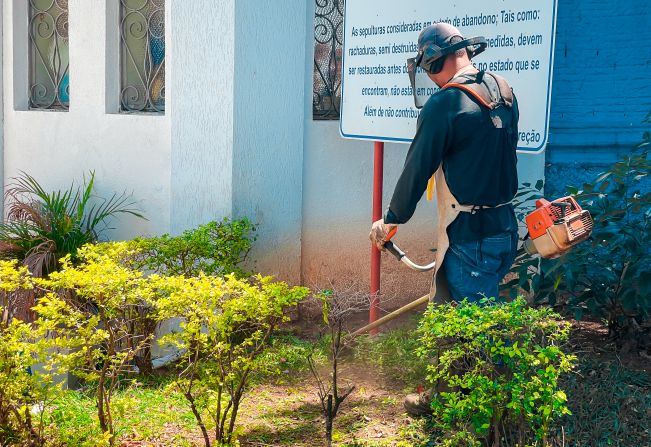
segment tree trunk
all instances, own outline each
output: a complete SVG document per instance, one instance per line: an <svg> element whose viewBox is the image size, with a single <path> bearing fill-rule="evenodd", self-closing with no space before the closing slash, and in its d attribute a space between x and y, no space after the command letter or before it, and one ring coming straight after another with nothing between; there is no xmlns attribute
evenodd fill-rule
<svg viewBox="0 0 651 447"><path fill-rule="evenodd" d="M134 357L134 361L139 370L142 375L148 376L153 374L153 367L152 362L151 349L148 345L140 349L140 354Z"/></svg>
<svg viewBox="0 0 651 447"><path fill-rule="evenodd" d="M326 440L326 447L332 447L332 441L333 421L334 417L333 412L333 396L329 393L327 400L326 428L326 434L325 432Z"/></svg>
<svg viewBox="0 0 651 447"><path fill-rule="evenodd" d="M190 404L191 409L194 415L201 430L204 439L205 447L211 447L210 438L204 423L203 422L200 413L195 404L193 396L190 392L186 392L185 395L186 398Z"/></svg>
<svg viewBox="0 0 651 447"><path fill-rule="evenodd" d="M492 447L500 447L500 439L499 422L499 418L497 418L494 414L493 419L491 425L492 437L493 439L492 443Z"/></svg>
<svg viewBox="0 0 651 447"><path fill-rule="evenodd" d="M100 374L98 386L98 394L97 398L98 410L98 417L102 433L105 433L109 431L105 415L104 404L105 399L104 398L104 394L105 390L104 387L104 383L105 379L104 374Z"/></svg>

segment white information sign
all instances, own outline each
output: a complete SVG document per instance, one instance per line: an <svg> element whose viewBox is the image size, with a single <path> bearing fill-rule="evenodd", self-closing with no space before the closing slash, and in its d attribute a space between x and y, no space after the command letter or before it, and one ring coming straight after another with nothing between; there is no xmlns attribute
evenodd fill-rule
<svg viewBox="0 0 651 447"><path fill-rule="evenodd" d="M451 1L415 0L345 0L342 97L340 130L343 137L347 138L410 143L416 131L416 121L420 111L415 106L405 61L417 53L416 41L421 30L433 22L447 22L458 28L465 37L485 36L489 44L485 52L473 59L476 68L503 75L512 86L518 101L520 113L518 151L536 153L544 149L547 140L552 76L557 0L461 0ZM436 91L435 83L431 83L430 95Z"/></svg>

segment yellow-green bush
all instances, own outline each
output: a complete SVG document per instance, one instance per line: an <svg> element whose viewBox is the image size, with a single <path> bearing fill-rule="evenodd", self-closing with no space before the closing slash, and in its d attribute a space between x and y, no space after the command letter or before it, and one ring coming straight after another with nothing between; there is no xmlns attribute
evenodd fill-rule
<svg viewBox="0 0 651 447"><path fill-rule="evenodd" d="M34 308L38 316L37 325L53 334L52 340L70 350L66 359L73 373L95 387L99 424L111 445L114 440L114 431L111 400L121 375L132 370L131 363L137 353L153 339L153 333L142 333L139 322L143 317L142 308L148 306L154 297L148 286L148 279L140 272L121 265L117 258L126 251L126 244L112 244L109 249L92 245L85 246L78 251L78 263L73 265L69 256L63 257L60 271L51 273L48 279L41 280L40 284L47 292Z"/></svg>
<svg viewBox="0 0 651 447"><path fill-rule="evenodd" d="M281 282L273 282L271 278L259 276L252 281L239 280L233 274L223 278L201 274L196 278L176 277L152 277L152 286L163 296L155 302L159 320L181 318L181 331L169 333L161 339L161 343L171 344L182 351L181 372L172 386L185 396L202 432L206 447L213 445L230 445L234 440L235 424L241 400L249 388L250 379L259 364L256 360L263 352L271 335L280 323L287 320L288 310L293 307L309 293L304 287L291 287ZM209 435L205 420L211 421L215 428L214 436Z"/></svg>
<svg viewBox="0 0 651 447"><path fill-rule="evenodd" d="M19 445L39 446L45 443L45 424L41 415L61 391L61 381L57 380L59 375L65 372L65 353L52 343L45 328L23 322L11 316L12 299L16 294L33 289L35 285L26 267L17 265L17 262L0 261L0 348L0 446Z"/></svg>
<svg viewBox="0 0 651 447"><path fill-rule="evenodd" d="M85 246L77 251L77 261L73 264L69 256L62 259L60 271L51 273L48 279L37 279L42 296L34 309L38 318L30 327L18 322L0 335L7 338L0 351L0 391L4 381L20 376L26 386L49 384L50 376L30 375L25 371L38 359L51 360L52 348L67 352L55 358L60 370L69 370L94 388L98 418L103 437L96 442L112 446L116 442L112 408L112 398L120 380L133 369L132 363L138 352L152 343L154 332L143 332L142 320L160 322L175 318L181 322L180 330L163 336L160 343L173 346L181 351L180 374L172 385L184 395L204 434L207 447L214 439L217 445L232 443L240 401L249 389L250 380L260 366L258 359L278 325L287 320L287 312L309 293L305 287L295 287L260 276L247 280L239 279L233 274L223 277L200 274L196 277L153 275L146 276L129 262L137 252L129 242ZM34 282L25 268L4 261L0 266L0 291L6 295L20 288L33 287ZM19 386L15 392L16 396L30 396L26 404L15 403L21 408L36 399ZM214 436L208 436L205 420L215 427ZM4 362L5 350L12 363ZM24 351L24 357L10 355ZM0 393L0 412L3 398Z"/></svg>

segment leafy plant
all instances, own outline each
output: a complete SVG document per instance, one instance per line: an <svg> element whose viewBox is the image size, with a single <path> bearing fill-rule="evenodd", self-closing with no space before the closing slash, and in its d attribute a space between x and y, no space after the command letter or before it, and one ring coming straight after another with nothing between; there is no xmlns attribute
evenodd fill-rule
<svg viewBox="0 0 651 447"><path fill-rule="evenodd" d="M23 445L29 447L40 447L46 444L46 426L44 415L54 400L62 391L60 382L56 376L65 373L64 348L51 342L45 329L37 325L27 324L11 316L9 309L0 305L0 387L0 446ZM0 261L0 295L6 296L26 289L33 289L35 285L26 267L17 265L17 262ZM33 367L39 363L38 369Z"/></svg>
<svg viewBox="0 0 651 447"><path fill-rule="evenodd" d="M241 267L254 241L251 234L256 228L246 219L232 221L226 218L220 222L210 222L195 229L188 230L179 236L164 235L159 237L145 238L137 238L124 244L107 243L98 245L93 251L101 252L111 257L127 268L144 272L168 275L182 275L188 277L198 276L202 274L223 276L231 273L239 277L249 276ZM150 334L154 333L158 324L151 312L148 304L144 302L136 309L140 315L134 322L133 333ZM150 375L153 371L150 345L145 345L138 352L134 360L141 373Z"/></svg>
<svg viewBox="0 0 651 447"><path fill-rule="evenodd" d="M247 219L233 220L226 218L219 222L210 222L195 229L188 230L179 236L171 236L166 234L159 237L145 238L138 238L131 242L133 248L139 252L137 259L139 266L153 272L170 275L198 276L200 272L209 275L223 275L234 273L240 278L248 274L240 268L251 248L253 241L251 234L255 229L254 225Z"/></svg>
<svg viewBox="0 0 651 447"><path fill-rule="evenodd" d="M281 282L272 282L271 278L258 276L254 282L239 280L233 275L222 277L201 275L197 277L153 277L154 286L164 296L156 301L159 320L177 318L181 320L181 330L167 334L161 338L160 343L172 345L182 353L179 376L171 386L185 397L201 430L206 447L213 445L230 445L235 439L235 425L241 401L248 390L248 385L257 365L256 359L263 353L268 341L280 323L287 320L287 312L308 294L308 289L301 287L290 287ZM214 423L215 431L213 438L208 432L206 418Z"/></svg>
<svg viewBox="0 0 651 447"><path fill-rule="evenodd" d="M35 178L23 172L6 188L5 199L7 218L0 225L0 259L17 259L27 265L34 276L43 277L58 269L58 260L69 253L72 263L77 262L77 250L85 244L97 241L103 231L107 229L109 219L121 214L128 214L143 218L141 213L126 193L112 195L109 199L97 198L93 193L96 175L91 171L88 179L84 178L83 186L75 187L74 183L68 190L48 192L41 186Z"/></svg>
<svg viewBox="0 0 651 447"><path fill-rule="evenodd" d="M88 245L78 250L79 265L74 267L70 255L63 258L61 271L51 273L49 279L40 282L50 292L41 298L34 309L38 316L36 323L54 334L52 339L70 349L68 360L74 374L94 385L100 427L109 445L114 445L115 435L112 407L112 398L121 376L133 370L129 364L140 350L151 342L154 333L144 334L134 330L141 315L138 311L144 301L150 301L154 295L148 281L140 272L129 269L119 264L115 256L107 255L104 248L96 252L96 246ZM116 252L126 248L126 243L112 245Z"/></svg>
<svg viewBox="0 0 651 447"><path fill-rule="evenodd" d="M552 277L558 290L567 294L569 304L579 319L585 310L593 315L607 320L614 335L639 335L641 325L649 321L651 314L651 192L649 186L644 192L644 183L651 171L647 150L643 146L623 157L591 183L584 184L581 189L569 187L568 192L575 195L583 206L590 211L594 219L594 227L591 243L581 244L558 262L553 271L549 269L546 274ZM550 293L540 297L554 303L555 295Z"/></svg>
<svg viewBox="0 0 651 447"><path fill-rule="evenodd" d="M572 370L575 358L564 353L561 346L568 338L569 326L548 308L528 308L524 299L519 298L509 303L497 303L487 299L480 305L463 302L458 305L430 305L418 328L421 345L418 356L436 359L428 368L427 379L436 390L432 402L433 415L432 424L444 433L440 445L476 445L479 440L494 446L549 445L550 429L555 420L568 412L565 393L557 387L559 376Z"/></svg>
<svg viewBox="0 0 651 447"><path fill-rule="evenodd" d="M585 313L607 321L613 336L640 349L651 347L651 337L643 331L651 317L651 190L648 180L651 167L648 158L648 141L626 155L591 182L584 184L582 188L568 187L567 193L574 196L583 208L589 210L594 220L594 228L590 241L577 245L567 254L556 260L533 258L523 255L517 259L512 271L516 277L504 286L511 289L516 285L525 291L531 291L536 302L566 307L580 320ZM539 189L523 189L522 194L531 197L539 196Z"/></svg>

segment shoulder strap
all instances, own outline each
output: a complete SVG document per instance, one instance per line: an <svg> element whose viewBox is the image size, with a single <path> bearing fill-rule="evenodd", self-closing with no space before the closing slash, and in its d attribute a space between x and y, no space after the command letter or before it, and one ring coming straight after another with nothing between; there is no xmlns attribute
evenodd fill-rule
<svg viewBox="0 0 651 447"><path fill-rule="evenodd" d="M513 93L511 88L505 79L492 73L480 72L477 77L477 82L470 82L465 78L460 77L452 80L440 89L443 90L450 88L457 88L464 91L473 97L481 104L485 107L491 110L498 106L501 101L508 107L511 108L513 104ZM501 98L497 101L492 98L488 89L482 86L484 74L488 74L496 81Z"/></svg>
<svg viewBox="0 0 651 447"><path fill-rule="evenodd" d="M466 84L451 82L442 87L441 90L444 90L450 88L456 88L464 91L473 97L481 104L485 107L491 110L495 108L497 104L487 95L485 89L481 88L480 84L474 83L470 84Z"/></svg>
<svg viewBox="0 0 651 447"><path fill-rule="evenodd" d="M498 86L501 95L503 100L507 107L511 108L513 105L513 91L507 81L502 77L493 73L486 73L489 75L495 80Z"/></svg>

